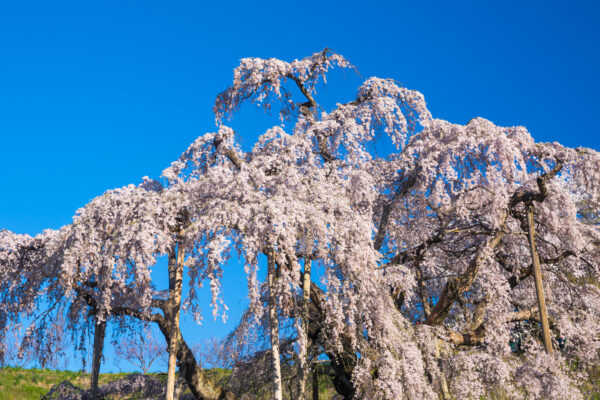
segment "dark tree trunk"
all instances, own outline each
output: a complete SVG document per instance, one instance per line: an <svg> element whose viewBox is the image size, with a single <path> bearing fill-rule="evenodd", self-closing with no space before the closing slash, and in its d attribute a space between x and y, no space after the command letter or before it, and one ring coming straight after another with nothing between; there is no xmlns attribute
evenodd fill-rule
<svg viewBox="0 0 600 400"><path fill-rule="evenodd" d="M355 389L351 380L352 374L358 360L350 345L350 339L346 337L342 337L342 351L330 351L326 352L335 374L332 378L335 389L339 395L344 396L344 400L353 400L355 395ZM324 325L325 319L325 311L322 306L325 297L323 291L313 282L311 283L310 298L309 323L308 336L311 341L319 345L324 346L321 330Z"/></svg>
<svg viewBox="0 0 600 400"><path fill-rule="evenodd" d="M106 320L95 324L94 334L93 353L92 371L91 382L91 399L94 400L98 399L98 381L104 342L106 325Z"/></svg>
<svg viewBox="0 0 600 400"><path fill-rule="evenodd" d="M318 375L318 368L315 367L313 370L312 389L312 400L319 400L319 394Z"/></svg>

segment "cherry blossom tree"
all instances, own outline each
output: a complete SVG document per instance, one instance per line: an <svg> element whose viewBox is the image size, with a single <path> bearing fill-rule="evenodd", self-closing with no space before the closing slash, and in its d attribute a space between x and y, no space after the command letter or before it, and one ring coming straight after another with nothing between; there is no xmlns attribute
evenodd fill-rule
<svg viewBox="0 0 600 400"><path fill-rule="evenodd" d="M474 398L503 391L511 397L578 398L583 372L569 373L571 363L598 362L598 265L594 262L598 247L598 229L582 215L596 209L599 154L589 149L569 149L554 143L535 143L525 128L502 128L478 117L463 127L432 118L420 93L403 88L390 80L370 78L359 88L356 98L327 112L315 100L317 83L332 66L349 67L347 61L327 50L291 64L278 60L244 59L235 71L233 86L218 96L215 109L219 122L247 100L269 109L280 103L279 115L293 127L290 135L278 126L263 134L252 152L243 155L233 146L219 151L230 160L240 178L222 192L220 201L234 192L236 215L244 214L243 203L248 202L252 214L261 206L266 212L262 225L242 226L244 251L253 254L260 250L276 260L279 314L299 320L299 347L306 346L302 335L311 332L310 323L302 329L301 293L308 292L298 259L312 247L308 260L321 262L326 270L322 289L318 284L308 296L316 312L310 322L320 326L311 338L318 342L336 370L335 387L347 398L433 398L437 392L445 397ZM397 150L386 157L376 157L367 146L385 136ZM277 338L271 338L276 398L281 390L277 370ZM527 342L519 356L511 353L509 344L514 333ZM546 315L540 268L536 264L544 265L544 281L551 305ZM285 84L295 85L305 98L295 102ZM224 126L220 136L233 137ZM259 196L255 203L250 195L253 191ZM546 340L545 354L539 339ZM250 219L256 225L259 215Z"/></svg>
<svg viewBox="0 0 600 400"><path fill-rule="evenodd" d="M358 88L356 96L327 110L319 104L317 91L333 68L352 68L345 58L327 49L297 61L245 58L235 70L233 84L216 99L217 131L200 136L163 174L164 184L152 181L108 192L81 210L71 225L32 238L3 231L0 238L2 305L0 319L3 327L36 310L41 292L46 299L70 299L80 319L90 318L83 310L92 307L98 320L126 316L157 323L197 399L234 398L233 392L206 382L177 326L180 306L197 314L197 289L206 278L210 283L215 317L225 309L220 298L222 269L229 257L238 253L248 277L249 308L229 347L242 351L256 332L266 333L263 348L246 358L234 368L259 366L270 377L272 398L284 397L283 375L291 368L296 370L295 398L303 398L312 360L321 355L329 358L335 389L346 399L411 399L492 397L582 399L581 387L590 376L588 366L598 364L600 311L598 201L600 156L594 150L566 148L557 143L536 143L524 127L503 128L479 117L462 126L432 117L422 95L389 79L369 78ZM243 151L234 131L223 123L246 101L279 113L282 123L261 134L251 151ZM150 279L151 268L162 254L169 258L169 292L157 292ZM182 274L186 270L192 282L183 297ZM377 144L389 150L382 156L372 150ZM259 268L266 268L266 282L259 282Z"/></svg>
<svg viewBox="0 0 600 400"><path fill-rule="evenodd" d="M16 323L34 314L43 305L50 305L49 310L56 308L55 304L68 304L69 314L74 322L83 320L101 327L110 316L122 330L130 326L131 319L157 323L167 342L175 345L169 349L180 361L180 371L198 398L226 398L226 392L212 386L205 380L192 352L183 339L175 316L179 311L183 262L188 243L182 229L183 225L193 228L185 217L186 203L177 189L169 190L147 180L140 185L109 191L78 211L73 223L56 231L49 231L33 238L2 231L2 267L6 274L2 301L4 329L13 329ZM168 256L169 292L156 291L150 279L151 268L162 254ZM34 322L28 329L42 338L49 337L46 320L51 313L45 310L41 322ZM200 265L202 256L198 255L194 260L189 259L190 265ZM100 341L94 341L94 349L101 348L103 334ZM170 360L173 375L175 370L175 360ZM100 353L95 351L94 359L99 361ZM191 272L197 280L201 272Z"/></svg>

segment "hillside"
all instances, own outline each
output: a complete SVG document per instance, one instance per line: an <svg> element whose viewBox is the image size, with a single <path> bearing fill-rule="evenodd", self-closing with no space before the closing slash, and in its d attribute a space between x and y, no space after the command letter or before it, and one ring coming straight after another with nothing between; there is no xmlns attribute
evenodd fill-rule
<svg viewBox="0 0 600 400"><path fill-rule="evenodd" d="M55 386L62 382L67 381L77 387L84 389L88 389L90 384L90 373L67 371L58 371L46 369L28 369L8 367L0 368L0 400L38 400L45 395ZM333 398L335 393L329 379L323 375L319 381L319 399L324 400L329 400ZM99 381L100 387L127 377L133 374L129 373L106 373L100 374ZM221 369L212 369L206 371L207 377L212 380L219 380L228 375L229 371ZM162 381L166 381L166 375L161 373L157 374L148 374ZM189 389L182 393L189 393ZM123 397L114 397L115 400Z"/></svg>

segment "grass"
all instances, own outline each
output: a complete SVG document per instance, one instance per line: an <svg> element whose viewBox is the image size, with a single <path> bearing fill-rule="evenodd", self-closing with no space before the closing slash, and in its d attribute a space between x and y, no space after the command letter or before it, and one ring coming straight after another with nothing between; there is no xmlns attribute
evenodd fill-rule
<svg viewBox="0 0 600 400"><path fill-rule="evenodd" d="M0 400L38 400L50 390L55 385L63 381L68 380L74 385L83 388L89 388L90 382L90 374L86 373L69 371L59 371L44 369L27 369L8 367L0 368ZM120 379L127 375L126 373L114 373L112 374L100 374L99 383L101 385Z"/></svg>
<svg viewBox="0 0 600 400"><path fill-rule="evenodd" d="M82 372L64 371L59 371L47 369L27 369L11 367L0 368L0 400L38 400L44 395L54 386L66 380L74 385L87 390L90 386L91 374ZM331 399L335 393L329 378L323 375L319 377L319 385L320 399L325 400ZM221 380L229 375L230 371L226 369L215 368L204 371L208 380L216 382ZM121 379L130 373L105 373L99 375L99 386ZM166 382L166 374L162 373L151 374ZM183 393L190 392L187 387Z"/></svg>

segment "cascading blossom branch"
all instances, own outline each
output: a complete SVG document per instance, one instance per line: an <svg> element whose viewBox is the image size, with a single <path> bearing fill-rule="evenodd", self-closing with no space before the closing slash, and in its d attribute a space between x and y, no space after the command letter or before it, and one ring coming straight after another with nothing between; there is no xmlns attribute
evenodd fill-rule
<svg viewBox="0 0 600 400"><path fill-rule="evenodd" d="M502 128L478 117L463 126L432 118L420 93L403 88L393 81L370 77L359 89L356 99L327 111L317 104L314 75L294 75L289 64L278 60L245 59L236 70L233 85L217 98L218 120L248 100L262 106L272 94L283 103L283 115L292 119L291 109L299 110L292 136L275 129L262 136L258 143L275 143L273 132L290 144L276 149L259 144L252 152L231 157L235 185L224 185L226 193L236 193L238 210L230 209L239 227L258 220L260 212L266 213L259 227L236 232L253 255L275 236L281 276L292 270L277 293L281 296L290 287L301 293L299 278L302 249L316 247L310 258L325 267L324 282L314 285L310 323L320 327L310 338L332 362L336 390L347 398L424 398L458 396L462 398L507 394L513 398L580 398L585 368L568 374L569 362L598 363L598 333L591 327L598 326L598 239L598 153L588 149L571 149L555 144L536 143L524 127ZM525 217L529 203L533 206L537 256L542 264L555 351L548 368L543 372L532 363L541 353L539 322ZM387 157L377 157L367 147L384 133L398 149ZM296 102L284 87L289 78L305 97ZM303 64L325 59L328 51L303 59ZM299 312L282 308L281 313L299 319ZM528 383L516 372L531 369ZM302 152L290 145L302 142ZM243 206L246 201L252 205L247 212ZM320 209L320 218L309 215ZM305 231L311 231L309 244Z"/></svg>
<svg viewBox="0 0 600 400"><path fill-rule="evenodd" d="M217 123L221 122L224 117L229 116L236 111L243 102L249 101L269 111L274 100L281 101L282 105L279 114L282 120L291 118L298 107L293 101L291 91L285 87L284 83L288 80L302 83L302 91L310 98L320 80L326 81L326 73L334 67L351 68L351 64L340 55L326 49L321 52L316 53L309 57L289 63L278 59L245 58L240 61L240 65L234 70L234 79L231 87L218 95L214 108Z"/></svg>
<svg viewBox="0 0 600 400"><path fill-rule="evenodd" d="M227 391L206 388L182 338L183 373L198 399L240 395L252 385L234 381L236 376L257 380L256 386L272 387L273 398L282 398L283 375L294 371L289 397L301 397L314 360L327 357L335 390L346 399L413 399L490 397L574 399L586 397L586 384L600 363L600 266L600 155L591 149L570 149L555 143L536 143L524 127L499 127L479 117L462 126L432 117L422 95L389 79L369 78L358 89L355 99L326 110L317 101L319 86L331 69L352 67L343 57L327 49L291 63L275 59L246 58L235 68L233 85L217 96L214 109L219 130L199 137L163 174L164 185L146 178L142 184L107 192L80 210L71 225L33 238L0 231L1 290L0 322L4 328L21 314L35 309L40 291L59 298L68 294L81 311L93 304L101 315L131 316L158 324L167 339L182 336L165 322L179 302L152 287L150 271L159 256L169 257L170 283L186 265L191 284L182 304L199 318L198 287L209 280L214 317L227 311L221 299L223 269L235 253L245 263L250 303L243 322L229 340L234 369ZM246 101L267 109L278 104L280 117L292 123L292 128L273 127L261 135L251 150L243 151L234 131L222 123ZM540 310L540 295L536 292L534 260L539 260L548 318ZM379 139L392 144L388 155L382 157L371 150ZM268 337L250 354L247 338L259 332ZM266 264L267 281L257 279ZM291 361L290 368L281 370L281 360ZM548 320L548 337L541 331ZM273 361L266 367L265 354Z"/></svg>

